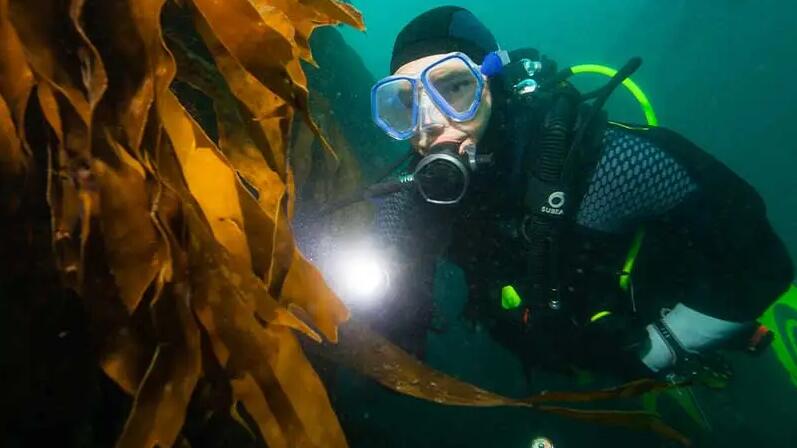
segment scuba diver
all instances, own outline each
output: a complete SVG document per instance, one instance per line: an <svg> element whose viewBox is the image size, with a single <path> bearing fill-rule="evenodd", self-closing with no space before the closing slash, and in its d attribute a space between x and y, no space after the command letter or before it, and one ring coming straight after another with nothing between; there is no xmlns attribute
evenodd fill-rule
<svg viewBox="0 0 797 448"><path fill-rule="evenodd" d="M373 121L393 139L409 141L411 150L402 175L369 188L365 194L378 205L375 230L380 246L391 260L389 297L374 311L370 324L403 347L422 357L427 330L434 330L433 281L437 262L442 256L464 269L469 295L465 315L514 352L528 369L543 368L568 371L575 367L614 373L626 378L677 373L688 376L710 363L717 349L761 350L771 333L756 318L789 287L794 277L792 260L767 220L764 203L756 191L736 174L678 133L657 126L650 108L648 126L609 121L601 106L617 86L633 84L628 77L641 63L637 58L613 75L606 86L588 94L578 91L569 80L576 70L558 70L555 62L532 49L502 51L491 33L468 9L441 6L419 15L402 29L394 43L389 76L375 83L371 92Z"/></svg>

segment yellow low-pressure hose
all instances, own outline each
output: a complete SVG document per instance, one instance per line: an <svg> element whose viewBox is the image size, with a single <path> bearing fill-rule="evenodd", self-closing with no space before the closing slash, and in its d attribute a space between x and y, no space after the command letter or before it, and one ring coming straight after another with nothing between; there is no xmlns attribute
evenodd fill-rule
<svg viewBox="0 0 797 448"><path fill-rule="evenodd" d="M645 94L639 86L631 79L627 77L622 83L638 102L642 108L646 118L647 124L651 126L658 126L658 121L656 115L650 102ZM595 64L584 64L570 67L572 74L591 73L601 74L610 77L614 77L618 71L606 66Z"/></svg>

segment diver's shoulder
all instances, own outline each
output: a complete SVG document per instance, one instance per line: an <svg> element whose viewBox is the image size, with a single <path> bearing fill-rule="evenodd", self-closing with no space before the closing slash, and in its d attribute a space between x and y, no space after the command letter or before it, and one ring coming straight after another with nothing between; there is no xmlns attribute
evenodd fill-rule
<svg viewBox="0 0 797 448"><path fill-rule="evenodd" d="M659 128L645 125L639 125L619 122L609 121L603 131L601 138L601 144L604 156L608 152L610 153L632 151L638 150L642 148L653 148L657 147L656 141L660 140L659 133Z"/></svg>
<svg viewBox="0 0 797 448"><path fill-rule="evenodd" d="M671 130L662 127L630 125L625 123L609 122L604 132L602 140L602 148L597 168L598 172L604 172L611 173L611 177L615 178L620 175L636 179L662 179L671 177L675 179L687 178L685 167L694 157L687 154L692 152L692 146L683 137Z"/></svg>
<svg viewBox="0 0 797 448"><path fill-rule="evenodd" d="M647 142L652 145L665 148L673 145L697 148L697 146L683 135L675 130L665 127L614 121L609 120L607 123L604 133L604 142L609 143L612 141L612 136L616 139L634 139Z"/></svg>

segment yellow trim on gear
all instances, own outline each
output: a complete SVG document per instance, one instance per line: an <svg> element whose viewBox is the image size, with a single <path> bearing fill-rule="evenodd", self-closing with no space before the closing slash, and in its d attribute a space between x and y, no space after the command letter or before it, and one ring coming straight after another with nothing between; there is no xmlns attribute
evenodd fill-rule
<svg viewBox="0 0 797 448"><path fill-rule="evenodd" d="M609 311L604 310L597 313L590 318L590 322L593 323L607 316L613 314Z"/></svg>
<svg viewBox="0 0 797 448"><path fill-rule="evenodd" d="M638 102L642 108L649 126L658 126L658 120L654 110L648 98L639 86L630 78L626 78L622 83ZM583 64L570 67L570 71L574 74L587 73L592 73L601 74L610 77L614 77L618 71L609 67L597 64Z"/></svg>
<svg viewBox="0 0 797 448"><path fill-rule="evenodd" d="M610 120L607 122L612 125L624 128L629 130L640 131L646 131L650 129L650 127L648 126L635 126Z"/></svg>
<svg viewBox="0 0 797 448"><path fill-rule="evenodd" d="M760 318L760 322L773 332L774 336L771 346L782 366L789 372L793 384L797 387L797 285L792 285L790 289L779 298L775 303L770 306Z"/></svg>

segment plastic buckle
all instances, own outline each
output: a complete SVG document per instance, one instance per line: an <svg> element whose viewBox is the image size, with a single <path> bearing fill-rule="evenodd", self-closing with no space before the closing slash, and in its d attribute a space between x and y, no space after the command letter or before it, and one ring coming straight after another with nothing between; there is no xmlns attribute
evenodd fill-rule
<svg viewBox="0 0 797 448"><path fill-rule="evenodd" d="M702 354L686 351L669 328L662 320L654 321L654 326L665 341L674 357L674 363L670 377L681 381L691 381L699 383L711 388L718 389L724 388L733 375L733 371L730 365L724 357L717 353L706 353Z"/></svg>

